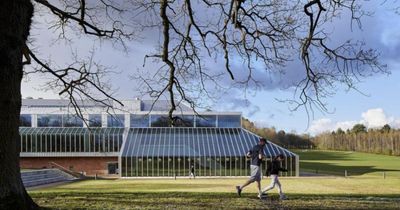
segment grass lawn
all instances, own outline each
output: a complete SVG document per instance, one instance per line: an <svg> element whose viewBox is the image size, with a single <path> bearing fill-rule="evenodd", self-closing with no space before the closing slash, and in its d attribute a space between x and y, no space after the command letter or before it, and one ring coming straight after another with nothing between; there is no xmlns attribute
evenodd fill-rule
<svg viewBox="0 0 400 210"><path fill-rule="evenodd" d="M387 177L395 177L400 178L400 157L356 152L346 151L332 151L310 150L295 150L295 152L300 155L300 170L306 172L314 172L318 171L318 173L338 175L344 176L344 171L347 170L349 176L359 176L366 177L370 176L375 177L382 177L384 171Z"/></svg>
<svg viewBox="0 0 400 210"><path fill-rule="evenodd" d="M88 180L45 189L35 190L29 192L35 201L42 206L53 209L400 209L400 179L392 178L388 179L368 178L359 179L355 178L281 178L282 186L289 199L280 202L275 189L266 201L261 201L256 198L256 188L254 184L243 191L243 197L238 197L235 192L234 186L245 181L244 179L202 179L190 180L186 179L170 180L161 179L153 180ZM264 180L262 185L267 185L269 180Z"/></svg>
<svg viewBox="0 0 400 210"><path fill-rule="evenodd" d="M107 180L90 180L77 182L54 187L28 191L34 200L42 207L50 209L400 209L400 157L395 157L352 152L308 151L299 151L301 162L301 171L315 172L316 167L322 173L342 175L345 169L349 171L351 178L335 177L312 177L280 178L285 192L289 199L281 202L275 189L269 195L268 200L262 201L256 198L256 186L252 185L244 190L242 197L237 197L234 186L243 183L246 179L198 179L194 180L184 179L129 179ZM265 179L262 183L263 187L269 184L269 180ZM382 179L382 171L386 171L387 175L386 179Z"/></svg>

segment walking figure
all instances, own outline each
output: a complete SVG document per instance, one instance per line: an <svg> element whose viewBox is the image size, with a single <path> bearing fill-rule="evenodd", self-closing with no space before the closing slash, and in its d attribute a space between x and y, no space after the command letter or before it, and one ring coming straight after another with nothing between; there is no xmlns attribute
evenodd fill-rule
<svg viewBox="0 0 400 210"><path fill-rule="evenodd" d="M260 197L262 193L261 188L261 169L260 165L261 165L264 154L263 150L266 143L266 139L264 138L260 138L258 144L254 146L251 150L247 152L246 156L250 158L251 158L251 166L250 164L251 175L249 179L241 186L236 186L237 193L240 197L243 189L244 188L255 181L257 183L258 193L258 197Z"/></svg>
<svg viewBox="0 0 400 210"><path fill-rule="evenodd" d="M189 180L190 179L193 177L195 180L195 169L193 165L191 165L189 176Z"/></svg>
<svg viewBox="0 0 400 210"><path fill-rule="evenodd" d="M266 192L273 189L276 185L277 186L281 201L282 200L286 199L286 197L282 190L280 181L279 180L279 171L281 171L286 172L287 170L283 168L281 168L281 163L284 159L284 155L280 154L279 155L275 157L271 163L271 164L268 165L266 174L271 177L271 184L262 191L262 195L266 196Z"/></svg>

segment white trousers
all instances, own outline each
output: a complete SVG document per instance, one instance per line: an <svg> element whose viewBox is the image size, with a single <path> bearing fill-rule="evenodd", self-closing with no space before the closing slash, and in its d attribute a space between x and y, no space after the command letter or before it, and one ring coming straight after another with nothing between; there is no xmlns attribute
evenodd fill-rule
<svg viewBox="0 0 400 210"><path fill-rule="evenodd" d="M278 175L271 175L271 182L270 186L266 187L262 192L266 192L273 189L275 186L276 185L278 189L278 191L281 197L282 195L283 197L283 193L281 188L281 184L279 180Z"/></svg>

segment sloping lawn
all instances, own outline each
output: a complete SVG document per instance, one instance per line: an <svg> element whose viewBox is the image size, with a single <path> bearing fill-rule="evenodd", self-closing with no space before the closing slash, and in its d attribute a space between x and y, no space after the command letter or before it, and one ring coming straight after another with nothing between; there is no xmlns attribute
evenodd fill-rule
<svg viewBox="0 0 400 210"><path fill-rule="evenodd" d="M344 176L344 171L347 170L349 176L358 176L362 175L364 177L368 176L377 177L383 177L383 171L387 177L395 177L400 178L400 157L356 152L346 151L332 151L310 150L295 150L295 152L300 155L300 171L307 172L337 175Z"/></svg>

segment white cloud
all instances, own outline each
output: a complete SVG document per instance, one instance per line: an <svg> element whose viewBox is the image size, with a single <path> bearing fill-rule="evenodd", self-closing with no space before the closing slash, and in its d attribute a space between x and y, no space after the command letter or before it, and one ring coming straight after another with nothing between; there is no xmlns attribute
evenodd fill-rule
<svg viewBox="0 0 400 210"><path fill-rule="evenodd" d="M343 130L351 129L354 125L358 123L357 121L340 121L342 122L337 122L335 126L335 130L338 130L336 129L341 128Z"/></svg>
<svg viewBox="0 0 400 210"><path fill-rule="evenodd" d="M331 119L327 118L323 118L312 121L311 125L308 130L312 135L318 134L324 132L337 130L339 127L343 130L351 129L355 124L359 123L363 124L368 128L377 128L381 127L386 124L388 124L394 128L400 128L400 118L396 118L392 116L387 116L382 108L377 108L373 109L369 109L361 114L361 120L341 121L335 122Z"/></svg>
<svg viewBox="0 0 400 210"><path fill-rule="evenodd" d="M390 124L390 125L395 128L400 128L400 119L395 119L397 120L393 120L395 121Z"/></svg>
<svg viewBox="0 0 400 210"><path fill-rule="evenodd" d="M381 127L386 124L388 124L394 121L394 118L388 118L384 112L385 111L381 108L378 108L374 109L370 109L365 112L361 115L363 119L361 121L362 124L366 125L366 127L370 128L374 128Z"/></svg>
<svg viewBox="0 0 400 210"><path fill-rule="evenodd" d="M387 47L391 48L395 47L400 44L400 40L399 42L400 36L400 32L398 29L398 27L393 27L389 28L386 28L381 34L381 42Z"/></svg>
<svg viewBox="0 0 400 210"><path fill-rule="evenodd" d="M334 124L331 119L325 118L321 118L323 119L320 119L312 121L310 128L308 129L310 133L315 134L321 133L327 131L333 130L334 126Z"/></svg>

